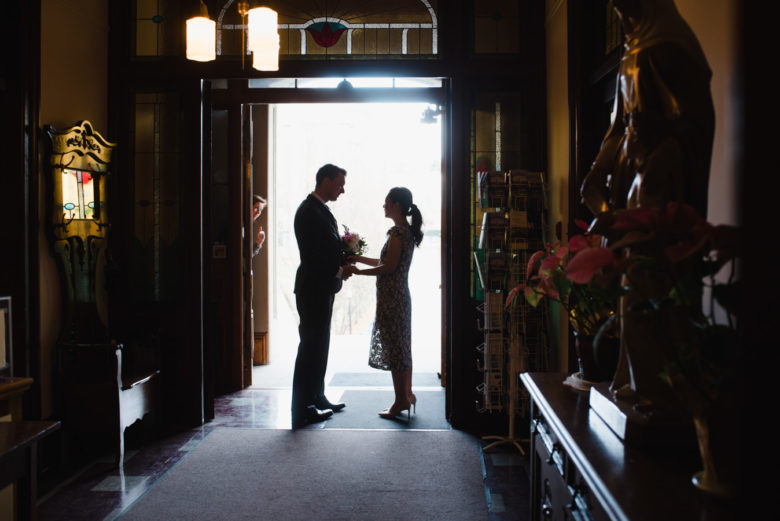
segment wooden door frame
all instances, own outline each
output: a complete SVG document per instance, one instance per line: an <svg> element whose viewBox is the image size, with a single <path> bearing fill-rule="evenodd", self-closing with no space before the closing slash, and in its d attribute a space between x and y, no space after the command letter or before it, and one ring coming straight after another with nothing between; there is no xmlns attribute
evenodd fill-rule
<svg viewBox="0 0 780 521"><path fill-rule="evenodd" d="M228 80L228 89L216 89L212 91L212 107L216 109L227 109L229 121L229 170L241 172L240 182L231 183L231 230L252 230L251 207L252 166L251 161L251 111L245 108L254 104L310 103L340 103L401 102L406 101L427 102L447 108L448 98L446 88L356 89L345 91L338 89L277 89L249 88L248 80ZM236 391L251 385L251 354L252 344L249 309L252 292L250 272L253 238L251 233L236 233L231 234L228 251L241 251L243 255L236 255L229 262L229 279L244 290L234 292L229 304L231 348L223 349L222 362L229 365L229 370L222 370L222 378L226 380L218 383L217 388L223 392ZM449 268L442 241L442 272L446 273ZM443 142L443 171L447 171L446 152L449 142ZM442 304L446 303L447 285L442 276ZM442 200L442 227L446 227L445 208L447 199ZM443 177L443 194L449 190L448 182L449 176ZM441 320L445 323L445 310L443 306ZM443 337L447 335L448 330L442 326ZM442 361L442 375L446 373Z"/></svg>

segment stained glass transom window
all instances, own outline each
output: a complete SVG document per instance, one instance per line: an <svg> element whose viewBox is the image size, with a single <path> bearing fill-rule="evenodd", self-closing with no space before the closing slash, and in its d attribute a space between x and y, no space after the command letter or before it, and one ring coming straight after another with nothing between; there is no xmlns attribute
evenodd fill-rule
<svg viewBox="0 0 780 521"><path fill-rule="evenodd" d="M265 0L263 5L277 11L280 42L280 55L318 59L354 57L359 58L387 56L402 57L434 56L438 54L438 31L437 0ZM161 0L136 0L136 56L180 55L184 52L179 40L183 31L185 11L178 6L172 7L170 2ZM240 56L247 53L245 40L246 18L239 13L237 0L206 0L210 18L217 23L216 56Z"/></svg>
<svg viewBox="0 0 780 521"><path fill-rule="evenodd" d="M438 22L435 10L435 0L344 0L319 2L308 0L269 2L267 6L278 11L279 17L280 55L302 55L314 57L333 55L361 56L372 55L435 55L438 51ZM243 23L233 24L224 22L224 18L234 10L234 0L227 0L217 22L217 54L236 54L227 48L227 38L244 29Z"/></svg>

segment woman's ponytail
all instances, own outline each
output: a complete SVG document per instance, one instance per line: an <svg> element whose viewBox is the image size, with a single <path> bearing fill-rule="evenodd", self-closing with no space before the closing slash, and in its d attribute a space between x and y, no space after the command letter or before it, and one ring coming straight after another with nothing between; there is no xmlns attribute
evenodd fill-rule
<svg viewBox="0 0 780 521"><path fill-rule="evenodd" d="M412 203L409 209L409 214L411 217L411 223L410 227L413 238L416 245L419 246L421 242L423 237L422 226L422 217L420 212L416 204Z"/></svg>
<svg viewBox="0 0 780 521"><path fill-rule="evenodd" d="M423 233L421 228L423 223L421 214L418 208L413 202L413 197L411 191L404 187L395 187L390 190L388 194L390 201L400 203L403 216L411 216L411 221L410 228L415 245L419 246L423 237Z"/></svg>

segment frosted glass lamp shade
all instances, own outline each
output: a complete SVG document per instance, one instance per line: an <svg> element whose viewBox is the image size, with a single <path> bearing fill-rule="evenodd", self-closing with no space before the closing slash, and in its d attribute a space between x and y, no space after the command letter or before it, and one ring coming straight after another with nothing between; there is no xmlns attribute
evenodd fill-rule
<svg viewBox="0 0 780 521"><path fill-rule="evenodd" d="M252 51L253 55L253 68L262 71L279 71L279 40L277 35L275 39L271 39L262 45L260 45Z"/></svg>
<svg viewBox="0 0 780 521"><path fill-rule="evenodd" d="M248 35L247 48L253 52L253 67L258 70L265 71L278 71L279 40L278 29L278 15L274 10L264 7L260 7L249 10L248 15Z"/></svg>
<svg viewBox="0 0 780 521"><path fill-rule="evenodd" d="M267 44L262 36L278 35L278 16L275 10L264 7L260 7L248 10L248 31L247 48L253 51L259 46Z"/></svg>
<svg viewBox="0 0 780 521"><path fill-rule="evenodd" d="M215 60L216 52L216 23L206 17L200 16L191 18L186 21L186 57L190 60L205 62Z"/></svg>

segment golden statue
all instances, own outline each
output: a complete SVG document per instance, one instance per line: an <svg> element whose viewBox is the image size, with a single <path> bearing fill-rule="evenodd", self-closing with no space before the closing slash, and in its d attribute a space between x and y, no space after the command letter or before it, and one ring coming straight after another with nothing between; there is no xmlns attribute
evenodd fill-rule
<svg viewBox="0 0 780 521"><path fill-rule="evenodd" d="M613 122L604 139L599 152L581 187L582 201L598 219L600 213L623 208L655 207L662 211L669 201L685 202L693 206L706 219L709 171L714 128L714 112L710 89L711 71L696 37L678 12L672 0L614 0L614 7L622 22L625 35L624 51L619 70ZM659 376L664 367L664 347L668 342L668 333L645 315L629 311L629 305L640 297L633 291L621 299L621 344L618 368L610 389L618 396L630 396L643 403L657 403L670 399L672 392ZM632 274L644 296L659 296L669 289L669 284L655 275L646 271ZM660 255L660 252L640 251L644 255Z"/></svg>

